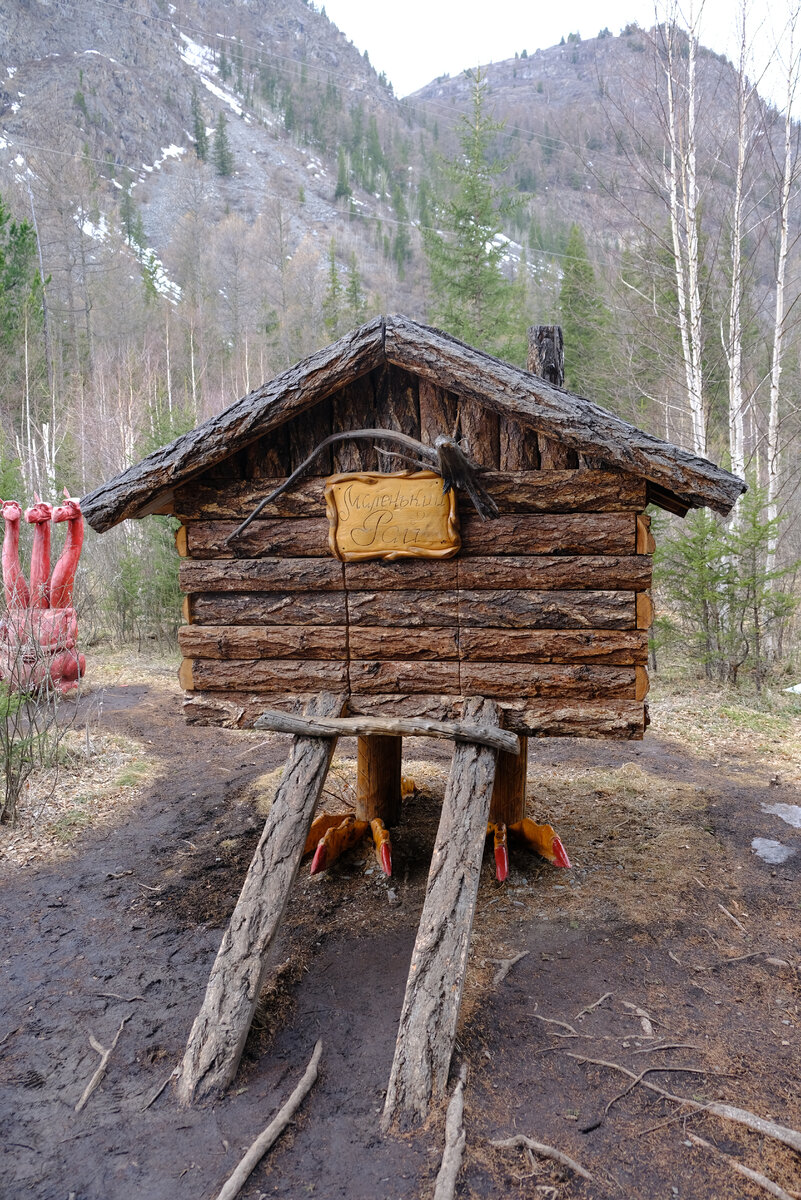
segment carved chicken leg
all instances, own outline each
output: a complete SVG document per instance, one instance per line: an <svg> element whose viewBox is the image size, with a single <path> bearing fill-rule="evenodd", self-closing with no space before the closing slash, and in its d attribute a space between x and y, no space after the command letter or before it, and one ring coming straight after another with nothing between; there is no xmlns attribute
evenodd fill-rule
<svg viewBox="0 0 801 1200"><path fill-rule="evenodd" d="M317 844L310 870L311 876L328 868L343 853L357 844L365 835L369 827L368 822L357 819L353 814L343 818L340 816L339 823L328 828Z"/></svg>
<svg viewBox="0 0 801 1200"><path fill-rule="evenodd" d="M571 864L561 840L549 824L540 825L527 818L508 826L501 823L488 823L487 836L494 835L494 851L496 867L496 878L502 883L509 875L508 840L515 842L535 851L554 865L563 868L570 868Z"/></svg>
<svg viewBox="0 0 801 1200"><path fill-rule="evenodd" d="M391 841L389 832L380 818L372 818L370 826L379 864L386 875L391 877L392 873Z"/></svg>

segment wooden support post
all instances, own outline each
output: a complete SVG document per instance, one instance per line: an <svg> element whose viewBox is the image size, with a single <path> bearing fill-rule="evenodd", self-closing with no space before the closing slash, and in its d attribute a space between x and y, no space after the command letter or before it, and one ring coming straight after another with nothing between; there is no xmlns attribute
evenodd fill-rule
<svg viewBox="0 0 801 1200"><path fill-rule="evenodd" d="M356 815L358 819L369 821L379 817L388 828L399 823L401 810L401 771L402 737L390 736L363 736L358 738L357 751L357 784Z"/></svg>
<svg viewBox="0 0 801 1200"><path fill-rule="evenodd" d="M423 1120L432 1100L445 1089L456 1032L495 773L496 751L474 745L456 744L427 884L425 900L411 962L382 1121L385 1131L396 1119ZM500 725L500 711L493 701L471 698L465 702L464 720Z"/></svg>
<svg viewBox="0 0 801 1200"><path fill-rule="evenodd" d="M528 738L523 735L520 739L520 754L512 755L502 751L498 754L489 820L495 823L502 823L508 826L521 821L525 815Z"/></svg>
<svg viewBox="0 0 801 1200"><path fill-rule="evenodd" d="M235 1075L267 971L267 955L282 916L301 858L317 802L326 777L337 739L296 737L259 843L214 964L201 1009L190 1033L177 1086L178 1099L185 1105L226 1088ZM308 716L340 716L346 697L323 692L305 707Z"/></svg>

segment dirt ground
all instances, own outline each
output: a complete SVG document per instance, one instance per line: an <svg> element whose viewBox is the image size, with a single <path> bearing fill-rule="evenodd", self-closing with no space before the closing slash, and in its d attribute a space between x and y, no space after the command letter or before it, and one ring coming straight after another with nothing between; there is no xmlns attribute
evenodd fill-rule
<svg viewBox="0 0 801 1200"><path fill-rule="evenodd" d="M169 1087L146 1107L179 1060L223 931L262 826L266 791L285 755L287 738L185 727L171 665L103 672L77 707L78 736L95 747L90 778L81 767L66 808L0 834L3 851L0 1037L0 1195L6 1200L195 1200L214 1197L243 1152L295 1086L319 1037L324 1044L320 1078L290 1128L252 1175L241 1196L389 1200L431 1196L442 1152L444 1105L417 1132L381 1137L379 1117L449 761L439 743L409 741L403 769L418 785L393 836L394 877L387 881L363 847L351 852L328 873L310 879L305 864L295 886L268 984L233 1089L216 1103L181 1111ZM491 850L485 858L454 1066L467 1062L466 1155L456 1195L487 1200L505 1197L746 1198L766 1195L717 1152L692 1144L692 1133L801 1196L801 1156L777 1142L646 1091L645 1081L701 1103L720 1099L797 1130L801 1127L799 968L801 964L801 714L789 704L770 713L723 696L696 697L662 689L652 696L653 725L642 744L543 739L530 745L529 811L554 823L574 863L570 873L516 851L506 885L495 883ZM589 1182L543 1158L490 1143L519 1133L562 1150L593 1175ZM342 807L352 793L355 742L342 742L325 803ZM88 1037L109 1046L124 1020L104 1081L79 1114L73 1110L100 1060ZM792 853L782 862L765 862L751 846L760 837ZM625 1096L631 1079L600 1061L650 1073ZM497 984L498 961L526 952Z"/></svg>

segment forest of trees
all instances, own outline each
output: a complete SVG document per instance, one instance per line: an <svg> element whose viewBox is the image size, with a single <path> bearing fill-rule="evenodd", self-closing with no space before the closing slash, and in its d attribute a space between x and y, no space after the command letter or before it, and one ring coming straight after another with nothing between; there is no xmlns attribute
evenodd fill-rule
<svg viewBox="0 0 801 1200"><path fill-rule="evenodd" d="M0 491L4 497L53 496L65 486L78 496L377 311L403 308L497 355L524 364L526 326L558 319L566 331L567 385L635 423L744 474L751 488L728 524L700 512L681 522L658 517L663 604L654 645L655 663L683 661L726 683L751 678L758 685L795 665L799 407L799 128L791 118L800 61L792 38L785 39L786 93L783 108L762 101L748 73L747 29L739 64L714 62L675 16L651 31L628 30L627 72L599 87L598 112L585 114L580 146L562 140L544 117L507 107L507 121L497 120L486 78L475 73L462 118L431 104L392 127L329 80L268 62L236 46L218 54L218 74L255 113L281 114L281 137L328 155L331 200L345 218L332 239L310 236L305 188L278 189L250 213L228 204L225 188L241 168L226 115L191 93L191 148L179 163L181 204L159 258L147 245L142 207L130 185L118 184L113 208L99 163L87 152L53 166L44 155L0 200ZM133 523L87 545L82 585L85 635L143 639L168 634L180 617L169 521ZM595 227L579 204L550 207L548 187L560 181L577 196L588 180L618 221L616 234ZM359 216L358 195L380 195L393 217L367 221ZM565 50L580 57L578 35Z"/></svg>

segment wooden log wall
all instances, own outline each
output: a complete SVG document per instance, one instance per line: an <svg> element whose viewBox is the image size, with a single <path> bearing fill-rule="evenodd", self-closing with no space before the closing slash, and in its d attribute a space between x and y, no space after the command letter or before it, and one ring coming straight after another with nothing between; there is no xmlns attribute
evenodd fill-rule
<svg viewBox="0 0 801 1200"><path fill-rule="evenodd" d="M650 598L652 538L648 528L645 482L613 469L542 469L536 434L397 368L381 368L359 379L310 412L232 459L176 492L175 511L183 524L177 536L187 623L180 631L182 685L191 693L186 708L188 720L247 727L264 708L285 708L321 689L349 691L352 713L459 718L463 695L482 695L500 702L508 729L531 736L642 737L645 723L647 631L653 617ZM502 512L498 520L482 522L467 502L460 502L462 549L454 559L342 563L331 557L323 498L324 472L378 468L378 455L368 443L337 446L311 477L264 510L233 549L224 540L274 485L277 461L294 467L330 430L366 426L401 429L428 442L458 425L476 460L487 468L483 482ZM383 461L384 469L399 469L403 463Z"/></svg>

